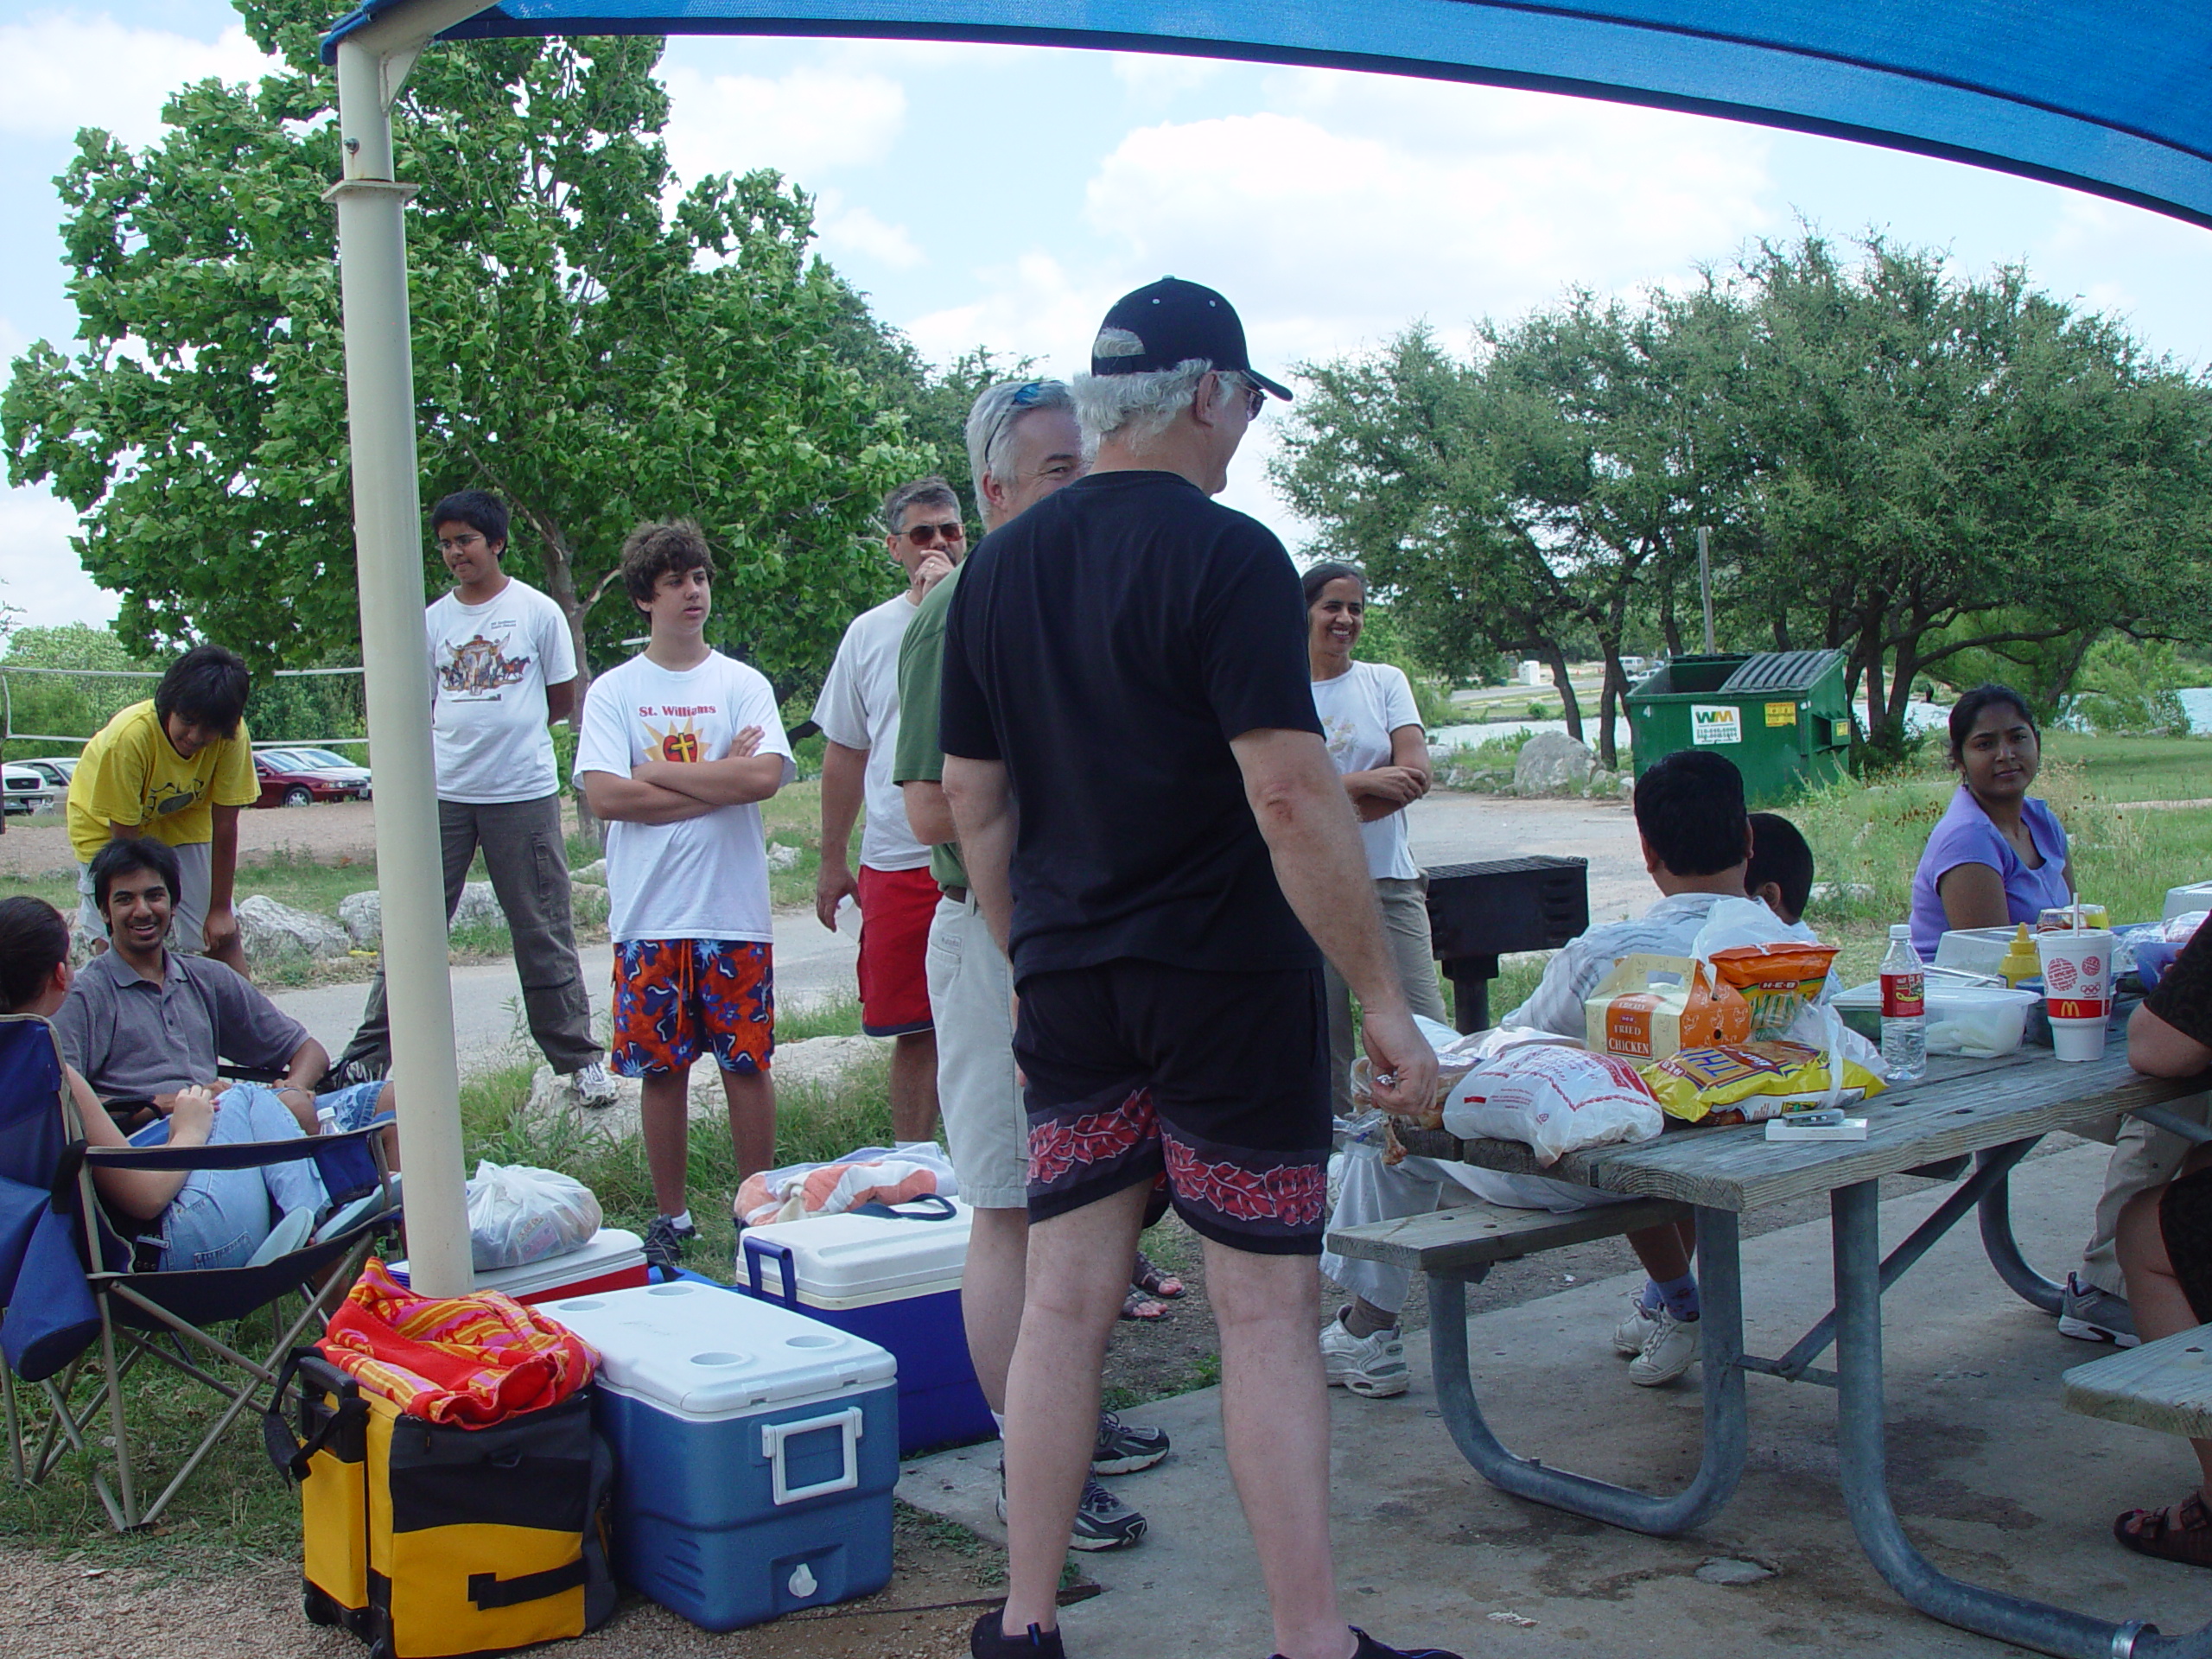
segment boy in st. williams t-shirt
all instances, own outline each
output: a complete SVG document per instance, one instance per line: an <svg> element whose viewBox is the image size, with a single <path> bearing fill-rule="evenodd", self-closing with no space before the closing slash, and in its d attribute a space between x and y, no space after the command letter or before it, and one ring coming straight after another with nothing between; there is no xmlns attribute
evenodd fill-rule
<svg viewBox="0 0 2212 1659"><path fill-rule="evenodd" d="M639 526L625 542L620 569L626 588L651 626L645 652L594 681L586 701L573 776L594 815L609 823L606 849L615 957L613 1065L620 1074L642 1078L641 1121L658 1213L645 1242L649 1262L672 1268L696 1234L685 1195L688 1072L702 1051L712 1052L725 1089L740 1179L771 1164L774 1145L772 932L763 829L758 806L795 775L772 688L761 673L711 650L702 632L711 608L712 556L696 524L680 520Z"/></svg>

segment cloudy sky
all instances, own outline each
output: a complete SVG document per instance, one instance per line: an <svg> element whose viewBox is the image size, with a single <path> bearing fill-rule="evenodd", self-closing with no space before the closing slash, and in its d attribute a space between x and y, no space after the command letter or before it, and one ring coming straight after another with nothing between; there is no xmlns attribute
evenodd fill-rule
<svg viewBox="0 0 2212 1659"><path fill-rule="evenodd" d="M720 39L673 41L662 67L673 97L671 152L685 175L772 165L818 195L823 251L926 353L943 360L975 344L1034 356L1057 373L1077 370L1097 318L1116 294L1166 273L1210 283L1236 302L1262 368L1359 351L1423 317L1454 340L1480 317L1513 318L1577 285L1620 293L1679 279L1761 236L1789 236L1801 218L1842 238L1877 226L1900 241L1945 249L1962 271L2024 261L2044 289L2124 317L2145 342L2193 365L2212 362L2212 232L2045 185L1860 146L1593 102L1382 77L1157 57L940 44ZM128 0L102 7L0 0L0 359L72 334L51 179L67 165L77 127L98 122L134 144L158 140L163 95L191 78L251 76L257 57L220 0ZM67 545L73 515L41 489L0 492L0 597L39 622L109 618L115 603L77 572ZM1298 529L1268 497L1255 453L1227 498L1298 539Z"/></svg>

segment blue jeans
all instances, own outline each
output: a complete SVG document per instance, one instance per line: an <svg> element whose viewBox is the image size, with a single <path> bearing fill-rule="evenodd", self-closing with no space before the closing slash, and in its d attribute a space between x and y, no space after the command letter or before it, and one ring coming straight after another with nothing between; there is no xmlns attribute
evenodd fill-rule
<svg viewBox="0 0 2212 1659"><path fill-rule="evenodd" d="M317 1212L326 1202L326 1190L314 1160L305 1158L246 1170L194 1172L156 1223L162 1246L160 1266L163 1271L229 1268L245 1265L282 1216L302 1207ZM238 1084L219 1096L209 1145L306 1138L292 1112L271 1090L255 1084ZM365 1124L385 1085L372 1083L320 1097L318 1105L332 1109L341 1129Z"/></svg>

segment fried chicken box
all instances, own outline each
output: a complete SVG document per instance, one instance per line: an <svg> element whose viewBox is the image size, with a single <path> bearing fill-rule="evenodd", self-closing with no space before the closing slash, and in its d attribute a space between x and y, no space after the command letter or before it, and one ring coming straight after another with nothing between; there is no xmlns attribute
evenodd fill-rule
<svg viewBox="0 0 2212 1659"><path fill-rule="evenodd" d="M1747 1040L1751 1027L1751 1010L1742 994L1731 986L1713 983L1702 963L1691 957L1637 953L1622 958L1586 1001L1586 1046L1594 1052L1611 1053L1641 1063L1665 1058L1681 1049Z"/></svg>

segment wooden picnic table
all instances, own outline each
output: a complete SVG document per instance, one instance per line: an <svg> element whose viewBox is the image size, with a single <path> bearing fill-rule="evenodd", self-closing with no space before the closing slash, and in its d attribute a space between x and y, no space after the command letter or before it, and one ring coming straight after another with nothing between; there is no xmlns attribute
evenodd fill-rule
<svg viewBox="0 0 2212 1659"><path fill-rule="evenodd" d="M2099 1062L2061 1065L2046 1048L1985 1061L1931 1057L1927 1077L1867 1102L1866 1141L1767 1142L1761 1125L1675 1129L1650 1142L1572 1154L1541 1170L1523 1144L1401 1130L1408 1151L1516 1173L1541 1173L1615 1193L1675 1200L1692 1206L1699 1233L1705 1450L1697 1475L1674 1495L1643 1494L1516 1456L1501 1445L1483 1420L1469 1370L1465 1291L1488 1267L1429 1273L1433 1364L1442 1418L1465 1456L1490 1482L1517 1495L1639 1531L1670 1535L1717 1515L1738 1488L1747 1452L1745 1376L1754 1372L1831 1387L1838 1392L1840 1471L1847 1506L1861 1546L1891 1585L1915 1608L1954 1625L2066 1659L2212 1659L2212 1627L2170 1639L2140 1619L2120 1624L1949 1579L1923 1559L1899 1526L1886 1482L1881 1294L1968 1212L1977 1212L1984 1246L2002 1281L2032 1304L2055 1314L2061 1288L2025 1263L2011 1231L2008 1174L2043 1135L2124 1111L2170 1121L2167 1103L2205 1092L2205 1081L2150 1078L2131 1071L2117 1039ZM1830 1199L1835 1307L1785 1354L1774 1359L1744 1352L1738 1217L1764 1206L1826 1192ZM1904 1172L1966 1179L1885 1260L1879 1249L1878 1179ZM1383 1242L1338 1236L1331 1247L1355 1255L1386 1255ZM1833 1371L1815 1364L1832 1344L1839 1351Z"/></svg>

